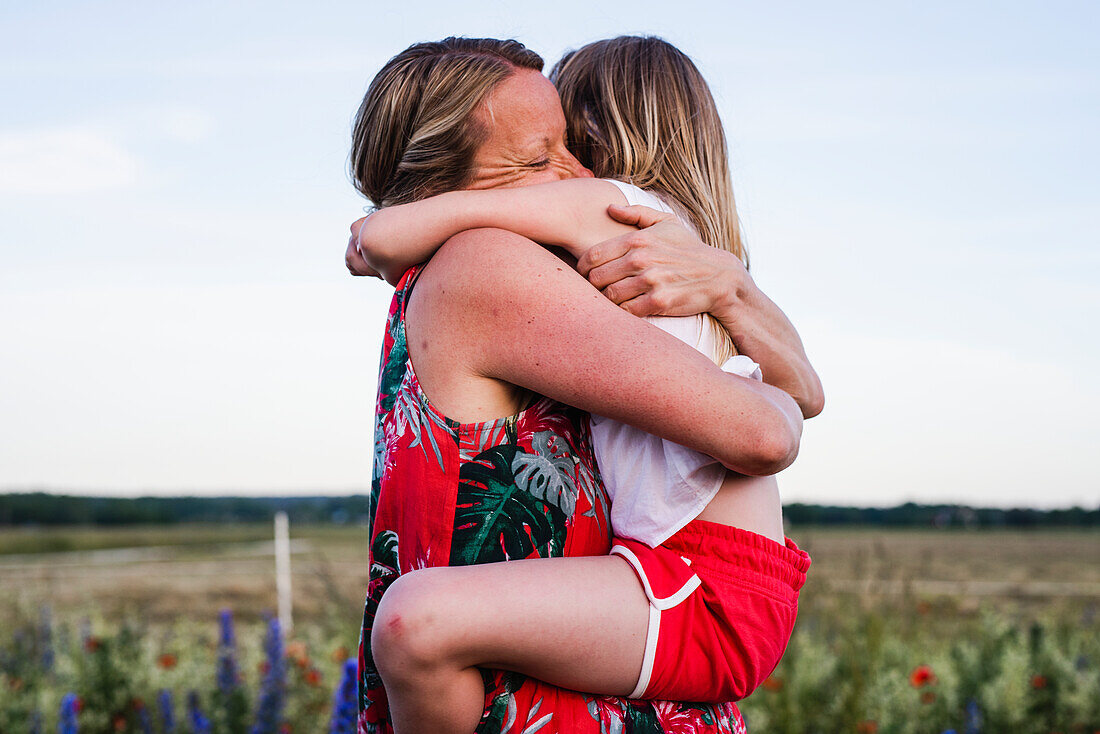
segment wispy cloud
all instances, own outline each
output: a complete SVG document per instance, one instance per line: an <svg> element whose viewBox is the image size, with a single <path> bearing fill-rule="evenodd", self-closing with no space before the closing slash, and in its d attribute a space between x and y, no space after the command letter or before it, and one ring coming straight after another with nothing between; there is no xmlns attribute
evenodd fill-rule
<svg viewBox="0 0 1100 734"><path fill-rule="evenodd" d="M125 188L137 181L141 166L136 157L103 134L90 129L75 127L33 131L0 131L0 193L11 194L49 195L95 192Z"/></svg>

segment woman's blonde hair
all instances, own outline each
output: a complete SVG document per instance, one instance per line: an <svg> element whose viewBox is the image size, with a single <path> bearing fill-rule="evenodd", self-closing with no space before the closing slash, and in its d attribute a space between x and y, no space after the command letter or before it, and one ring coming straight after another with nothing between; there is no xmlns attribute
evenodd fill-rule
<svg viewBox="0 0 1100 734"><path fill-rule="evenodd" d="M490 132L474 113L494 87L522 67L542 72L543 59L518 41L451 37L440 41L415 44L391 59L373 79L359 109L354 123L350 170L355 187L378 208L405 203L464 187L472 179L475 152Z"/></svg>
<svg viewBox="0 0 1100 734"><path fill-rule="evenodd" d="M729 251L748 265L729 172L727 145L721 121L708 85L690 58L664 40L654 37L623 36L595 42L568 53L553 67L550 77L560 94L567 124L567 140L572 153L598 177L622 180L660 195L693 224L702 240L712 246ZM714 355L719 364L736 352L727 332L711 317L721 354Z"/></svg>

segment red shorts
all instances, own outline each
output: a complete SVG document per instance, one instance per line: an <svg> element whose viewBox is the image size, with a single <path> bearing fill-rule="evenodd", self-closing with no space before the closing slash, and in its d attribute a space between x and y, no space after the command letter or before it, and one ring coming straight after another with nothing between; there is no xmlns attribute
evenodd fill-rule
<svg viewBox="0 0 1100 734"><path fill-rule="evenodd" d="M756 533L696 519L655 549L636 541L615 538L611 553L622 556L634 568L650 601L650 619L641 674L632 698L684 700L708 702L736 701L749 695L776 667L789 641L797 612L798 595L811 562L808 555L787 538L785 546Z"/></svg>

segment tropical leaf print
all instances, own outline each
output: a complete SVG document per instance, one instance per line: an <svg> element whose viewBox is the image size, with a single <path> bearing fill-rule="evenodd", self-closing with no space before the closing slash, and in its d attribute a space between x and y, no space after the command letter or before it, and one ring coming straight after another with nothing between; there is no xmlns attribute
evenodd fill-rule
<svg viewBox="0 0 1100 734"><path fill-rule="evenodd" d="M372 544L371 553L372 564L370 571L371 575L390 573L398 574L399 566L399 537L397 533L391 530L386 530L377 534Z"/></svg>
<svg viewBox="0 0 1100 734"><path fill-rule="evenodd" d="M407 370L408 356L405 331L403 321L392 314L388 327L389 335L394 341L386 357L380 373L377 412L381 414L389 412L392 408Z"/></svg>
<svg viewBox="0 0 1100 734"><path fill-rule="evenodd" d="M541 557L560 555L566 535L566 517L556 506L540 500L517 486L512 470L512 464L518 449L513 445L500 445L492 448L477 457L475 461L461 465L460 471L450 561L450 565L466 565L524 558L536 554Z"/></svg>
<svg viewBox="0 0 1100 734"><path fill-rule="evenodd" d="M447 425L446 421L429 409L420 397L418 383L414 379L403 382L399 391L393 412L396 430L395 437L402 437L406 430L412 431L413 439L408 448L421 447L425 458L429 457L427 446L431 446L436 461L441 471L445 471L443 457L433 427L439 429L454 440L456 438L453 428Z"/></svg>
<svg viewBox="0 0 1100 734"><path fill-rule="evenodd" d="M565 443L564 439L547 430L534 433L532 440L533 453L519 450L511 462L516 484L533 496L558 508L567 518L572 516L575 510L578 491L574 476L577 461L571 453L559 449L555 451L554 441Z"/></svg>

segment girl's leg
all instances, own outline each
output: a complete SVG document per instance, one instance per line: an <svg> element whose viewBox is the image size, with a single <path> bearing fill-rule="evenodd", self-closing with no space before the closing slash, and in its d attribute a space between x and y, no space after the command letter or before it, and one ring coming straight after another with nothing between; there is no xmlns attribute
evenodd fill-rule
<svg viewBox="0 0 1100 734"><path fill-rule="evenodd" d="M471 734L483 711L484 689L478 666L519 672L561 687L607 695L628 695L634 688L640 674L649 618L649 602L631 567L619 556L603 556L521 560L471 566L422 569L402 576L386 591L378 608L371 633L372 656L386 686L391 718L397 734L424 732Z"/></svg>

